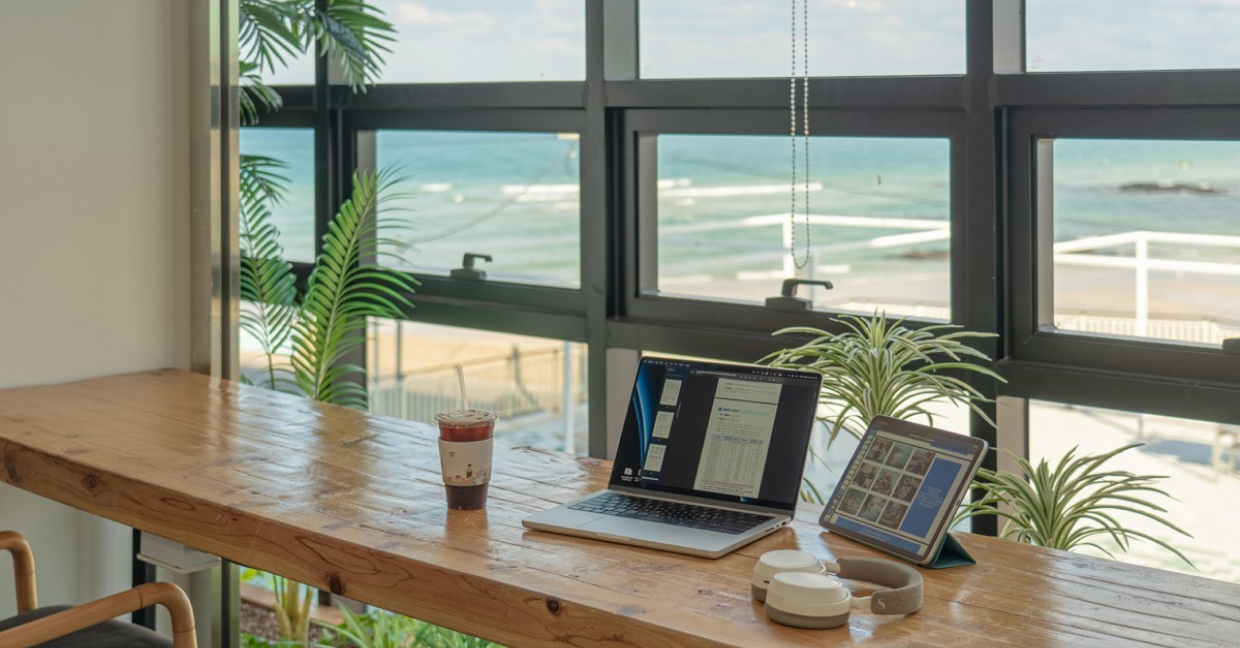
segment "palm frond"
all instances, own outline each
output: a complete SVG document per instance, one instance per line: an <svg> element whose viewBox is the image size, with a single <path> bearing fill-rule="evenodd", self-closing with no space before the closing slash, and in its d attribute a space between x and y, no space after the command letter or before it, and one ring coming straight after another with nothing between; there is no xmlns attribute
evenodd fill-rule
<svg viewBox="0 0 1240 648"><path fill-rule="evenodd" d="M270 205L281 200L287 180L276 171L287 167L279 160L262 156L242 155L240 162L240 208L239 231L241 258L239 279L240 297L245 303L240 316L240 326L258 341L265 356L267 367L266 385L274 389L280 389L288 384L287 370L277 365L274 357L290 338L297 312L295 281L291 265L283 260L283 250L279 242L279 230L271 220Z"/></svg>
<svg viewBox="0 0 1240 648"><path fill-rule="evenodd" d="M246 61L240 61L240 84L239 100L240 110L240 120L243 125L256 125L259 120L259 105L266 112L276 112L284 106L280 95L263 81L256 64Z"/></svg>
<svg viewBox="0 0 1240 648"><path fill-rule="evenodd" d="M367 404L365 389L354 380L364 374L363 368L346 362L346 358L362 345L367 317L395 318L412 305L407 296L419 283L407 274L374 264L372 254L376 233L383 225L376 212L383 189L391 186L389 175L360 170L354 177L352 194L332 220L323 240L323 249L308 280L301 316L294 326L292 363L297 383L307 395L317 400L364 409Z"/></svg>
<svg viewBox="0 0 1240 648"><path fill-rule="evenodd" d="M273 112L282 108L283 102L279 94L264 81L264 75L286 65L289 57L312 51L316 40L320 43L319 56L330 56L339 63L344 79L355 92L365 92L365 86L376 81L384 64L383 53L391 51L386 44L394 41L395 28L384 19L382 10L362 0L331 0L321 9L315 0L239 0L238 31L241 123L247 125L258 124L260 111Z"/></svg>
<svg viewBox="0 0 1240 648"><path fill-rule="evenodd" d="M324 11L315 11L310 14L313 33L321 44L320 56L332 56L340 64L344 79L355 92L365 92L365 86L376 81L384 63L382 53L391 51L385 44L392 42L395 31L392 25L382 18L382 10L361 0L329 0Z"/></svg>
<svg viewBox="0 0 1240 648"><path fill-rule="evenodd" d="M267 112L277 111L283 106L282 99L277 92L264 82L263 76L287 65L286 57L293 57L307 50L306 39L302 33L302 6L300 0L240 0L238 8L238 33L241 123L247 125L258 124L260 105Z"/></svg>
<svg viewBox="0 0 1240 648"><path fill-rule="evenodd" d="M304 38L300 33L300 3L278 0L240 0L238 7L238 45L240 58L255 64L260 72L270 72L275 70L277 65L286 66L285 56L293 57L304 51Z"/></svg>
<svg viewBox="0 0 1240 648"><path fill-rule="evenodd" d="M254 154L241 154L240 159L239 177L240 183L240 197L244 205L246 200L261 201L270 206L283 202L290 179L280 173L288 168L287 164L281 160L273 157Z"/></svg>

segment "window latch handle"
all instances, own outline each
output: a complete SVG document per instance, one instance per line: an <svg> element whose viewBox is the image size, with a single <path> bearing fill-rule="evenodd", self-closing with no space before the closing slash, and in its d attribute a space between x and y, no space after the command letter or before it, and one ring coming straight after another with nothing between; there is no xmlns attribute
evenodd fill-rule
<svg viewBox="0 0 1240 648"><path fill-rule="evenodd" d="M765 301L765 307L777 310L799 312L813 310L811 300L795 296L797 285L804 285L820 286L828 290L833 289L833 284L829 281L798 279L785 279L782 284L780 296L768 297Z"/></svg>
<svg viewBox="0 0 1240 648"><path fill-rule="evenodd" d="M455 279L478 280L486 280L486 271L475 268L475 262L478 258L490 263L493 260L491 255L487 254L466 252L463 257L462 267L450 270L450 277Z"/></svg>

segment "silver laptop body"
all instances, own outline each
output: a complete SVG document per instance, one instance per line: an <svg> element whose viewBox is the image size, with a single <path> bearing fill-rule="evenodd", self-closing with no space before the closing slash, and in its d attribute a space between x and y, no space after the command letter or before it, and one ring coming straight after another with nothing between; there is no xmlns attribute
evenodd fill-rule
<svg viewBox="0 0 1240 648"><path fill-rule="evenodd" d="M523 519L527 528L716 558L789 524L795 512L822 378L817 373L756 366L647 357L639 365L608 488ZM691 520L651 521L652 516L599 512L617 495L644 498L643 508L666 508L661 502L698 505L712 510L693 512ZM727 529L701 519L721 516L742 517L727 523Z"/></svg>

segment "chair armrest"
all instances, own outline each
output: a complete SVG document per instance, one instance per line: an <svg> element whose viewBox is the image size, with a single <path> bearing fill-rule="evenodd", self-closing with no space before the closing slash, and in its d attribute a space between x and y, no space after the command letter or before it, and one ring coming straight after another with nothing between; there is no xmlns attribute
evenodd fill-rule
<svg viewBox="0 0 1240 648"><path fill-rule="evenodd" d="M189 600L180 588L171 583L162 582L146 584L30 622L0 633L0 646L7 648L30 648L44 642L102 623L120 615L158 604L168 609L172 620L174 648L197 648L193 615Z"/></svg>
<svg viewBox="0 0 1240 648"><path fill-rule="evenodd" d="M18 614L35 609L38 605L37 600L35 573L33 554L27 541L19 533L12 531L0 531L0 551L5 550L10 552L13 560L16 584L16 592L17 610Z"/></svg>

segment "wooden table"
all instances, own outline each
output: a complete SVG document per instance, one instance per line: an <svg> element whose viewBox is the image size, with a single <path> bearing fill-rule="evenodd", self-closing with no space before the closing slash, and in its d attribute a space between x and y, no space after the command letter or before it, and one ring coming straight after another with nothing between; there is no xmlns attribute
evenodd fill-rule
<svg viewBox="0 0 1240 648"><path fill-rule="evenodd" d="M926 573L924 609L907 619L854 612L848 627L823 631L798 630L770 624L749 596L749 573L760 552L797 546L825 557L869 555L870 550L819 531L814 507L798 512L798 524L716 561L529 531L520 526L521 517L604 485L608 462L498 443L489 507L481 512L446 512L433 432L427 426L365 414L171 369L60 385L0 391L0 481L248 565L511 646L550 647L802 646L807 645L991 646L1240 645L1240 586L970 535L961 538L980 565Z"/></svg>

